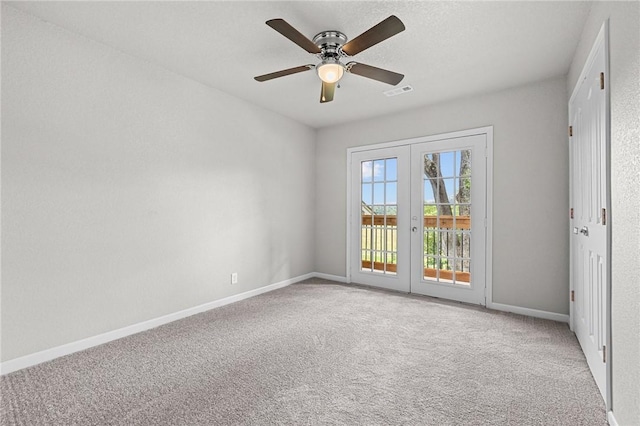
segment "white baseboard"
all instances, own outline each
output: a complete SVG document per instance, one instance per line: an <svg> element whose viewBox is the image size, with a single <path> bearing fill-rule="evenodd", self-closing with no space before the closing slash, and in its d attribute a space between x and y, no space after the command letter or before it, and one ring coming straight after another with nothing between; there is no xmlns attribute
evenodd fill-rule
<svg viewBox="0 0 640 426"><path fill-rule="evenodd" d="M150 329L190 316L233 303L284 287L317 276L313 273L306 274L256 289L207 303L149 320L66 344L17 358L0 363L0 374L3 375L64 356Z"/></svg>
<svg viewBox="0 0 640 426"><path fill-rule="evenodd" d="M347 278L342 276L332 275L331 274L319 273L317 272L312 275L316 278L324 279L338 282L343 283L347 283Z"/></svg>
<svg viewBox="0 0 640 426"><path fill-rule="evenodd" d="M343 283L347 283L346 277L322 273L313 272L296 277L246 292L224 298L149 320L59 346L17 358L0 363L0 374L3 375L80 351L153 328L193 315L233 303L284 287L314 277ZM569 323L569 316L555 313L496 303L488 303L487 308ZM609 411L609 417L613 420L613 413Z"/></svg>
<svg viewBox="0 0 640 426"><path fill-rule="evenodd" d="M607 414L607 419L610 426L619 426L618 422L616 420L612 411L608 411Z"/></svg>
<svg viewBox="0 0 640 426"><path fill-rule="evenodd" d="M569 315L562 314L528 308L504 304L489 302L487 304L487 308L490 309L514 313L522 315L534 317L556 321L560 322L569 323Z"/></svg>

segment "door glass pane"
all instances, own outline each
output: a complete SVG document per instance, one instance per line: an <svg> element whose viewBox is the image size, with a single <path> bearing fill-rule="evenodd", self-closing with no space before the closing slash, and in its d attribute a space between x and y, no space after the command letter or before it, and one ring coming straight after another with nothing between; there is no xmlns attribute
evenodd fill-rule
<svg viewBox="0 0 640 426"><path fill-rule="evenodd" d="M424 228L423 237L424 279L444 284L469 286L471 282L470 262L471 258L471 225L470 221L471 203L471 149L424 154L423 193Z"/></svg>
<svg viewBox="0 0 640 426"><path fill-rule="evenodd" d="M362 176L361 191L361 270L381 274L396 275L397 267L397 180L397 157L368 161L361 162Z"/></svg>
<svg viewBox="0 0 640 426"><path fill-rule="evenodd" d="M385 179L385 160L375 160L373 163L373 173L374 181L377 182L383 182Z"/></svg>
<svg viewBox="0 0 640 426"><path fill-rule="evenodd" d="M368 183L363 183L361 192L362 196L362 201L368 205L374 204L373 203L373 193L372 184Z"/></svg>
<svg viewBox="0 0 640 426"><path fill-rule="evenodd" d="M364 161L366 162L362 162L361 167L362 173L361 180L363 183L366 182L371 182L372 180L372 174L373 166L371 161Z"/></svg>
<svg viewBox="0 0 640 426"><path fill-rule="evenodd" d="M438 203L443 204L448 204L454 202L453 198L456 194L455 189L455 178L443 178L439 180L439 197L437 200Z"/></svg>
<svg viewBox="0 0 640 426"><path fill-rule="evenodd" d="M391 158L386 160L386 177L387 181L397 181L397 159L395 158Z"/></svg>
<svg viewBox="0 0 640 426"><path fill-rule="evenodd" d="M432 185L432 182L436 182L438 181L427 180L424 185L424 202L427 203L435 203L435 196L434 194L436 191Z"/></svg>
<svg viewBox="0 0 640 426"><path fill-rule="evenodd" d="M391 183L386 183L386 191L385 193L386 197L385 204L388 206L393 206L397 205L397 182L389 182Z"/></svg>
<svg viewBox="0 0 640 426"><path fill-rule="evenodd" d="M373 204L378 205L384 205L385 203L385 184L383 183L374 183L373 200Z"/></svg>
<svg viewBox="0 0 640 426"><path fill-rule="evenodd" d="M440 158L440 169L442 177L446 178L455 176L455 156L456 152L444 152L439 154Z"/></svg>

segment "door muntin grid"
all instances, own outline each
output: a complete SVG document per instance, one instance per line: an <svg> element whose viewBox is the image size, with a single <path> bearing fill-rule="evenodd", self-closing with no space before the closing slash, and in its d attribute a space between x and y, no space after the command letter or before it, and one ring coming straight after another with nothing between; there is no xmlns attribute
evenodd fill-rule
<svg viewBox="0 0 640 426"><path fill-rule="evenodd" d="M424 166L422 183L423 231L423 279L441 284L471 287L471 149L456 150L426 153L422 156Z"/></svg>
<svg viewBox="0 0 640 426"><path fill-rule="evenodd" d="M397 216L398 212L398 182L397 157L390 157L381 159L362 161L360 166L361 178L360 192L361 206L360 220L361 228L360 250L361 256L360 271L390 275L397 275L398 245Z"/></svg>

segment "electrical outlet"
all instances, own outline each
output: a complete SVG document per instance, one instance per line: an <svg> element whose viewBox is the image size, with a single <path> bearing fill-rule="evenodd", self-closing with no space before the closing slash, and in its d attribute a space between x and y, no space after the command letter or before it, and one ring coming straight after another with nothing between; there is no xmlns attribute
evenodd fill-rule
<svg viewBox="0 0 640 426"><path fill-rule="evenodd" d="M238 282L238 273L232 273L231 276L231 284L237 284Z"/></svg>

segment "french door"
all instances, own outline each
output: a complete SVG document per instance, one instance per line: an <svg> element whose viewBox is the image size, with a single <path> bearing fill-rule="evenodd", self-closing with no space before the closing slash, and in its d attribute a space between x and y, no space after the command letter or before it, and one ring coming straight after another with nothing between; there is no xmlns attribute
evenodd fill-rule
<svg viewBox="0 0 640 426"><path fill-rule="evenodd" d="M415 293L485 305L485 272L486 250L485 244L486 190L486 160L485 155L486 135L475 135L453 139L412 145L412 165L411 250L412 262L411 291Z"/></svg>
<svg viewBox="0 0 640 426"><path fill-rule="evenodd" d="M406 292L410 292L410 184L410 145L358 152L351 154L351 225L351 278L353 282L394 290Z"/></svg>
<svg viewBox="0 0 640 426"><path fill-rule="evenodd" d="M350 278L352 282L477 304L485 305L486 223L486 185L487 179L486 134L476 134L351 153L350 237Z"/></svg>

